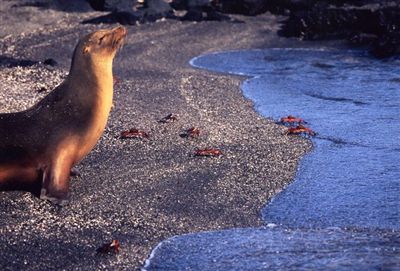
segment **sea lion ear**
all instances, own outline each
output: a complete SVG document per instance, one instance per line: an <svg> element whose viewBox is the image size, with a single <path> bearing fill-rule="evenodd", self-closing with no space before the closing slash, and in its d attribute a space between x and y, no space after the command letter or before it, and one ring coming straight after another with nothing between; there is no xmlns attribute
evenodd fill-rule
<svg viewBox="0 0 400 271"><path fill-rule="evenodd" d="M86 54L90 52L90 46L86 45L87 46L84 46L83 50L83 54Z"/></svg>

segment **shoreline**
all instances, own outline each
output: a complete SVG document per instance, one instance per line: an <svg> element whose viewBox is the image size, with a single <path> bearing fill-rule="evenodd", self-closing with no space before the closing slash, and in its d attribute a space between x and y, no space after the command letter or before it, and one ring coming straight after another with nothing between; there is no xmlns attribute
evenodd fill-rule
<svg viewBox="0 0 400 271"><path fill-rule="evenodd" d="M246 23L216 22L186 23L168 20L156 23L129 27L127 42L114 63L114 74L122 80L115 90L114 106L105 132L95 149L77 166L82 176L71 180L71 200L70 206L60 209L23 192L0 192L2 204L0 209L3 219L1 229L2 269L9 270L77 269L81 270L106 269L132 270L140 268L154 247L162 240L185 233L262 225L260 209L279 191L288 185L293 179L299 159L312 147L309 141L299 138L282 136L283 128L258 114L252 103L244 97L239 86L244 77L206 71L190 67L189 60L198 55L215 51L289 45L293 42L276 36L278 16L264 15L255 17L240 17ZM23 36L10 36L0 49L3 55L13 58L41 61L53 57L59 64L52 69L41 64L23 68L1 66L0 97L6 96L11 110L21 109L43 96L31 92L45 83L48 91L60 81L68 70L70 56L79 36L100 28L110 28L115 25L83 25L77 23L68 27L57 26L50 31L42 30ZM121 131L134 127L148 131L151 137L150 141L122 140L117 137ZM95 254L96 248L113 239L119 239L122 248L118 256L100 256ZM220 148L224 154L221 158L204 159L193 156L194 149L207 147ZM179 137L180 132L195 125L205 132L198 140L187 140ZM171 113L178 114L179 121L162 125L156 121ZM20 82L21 77L28 83Z"/></svg>

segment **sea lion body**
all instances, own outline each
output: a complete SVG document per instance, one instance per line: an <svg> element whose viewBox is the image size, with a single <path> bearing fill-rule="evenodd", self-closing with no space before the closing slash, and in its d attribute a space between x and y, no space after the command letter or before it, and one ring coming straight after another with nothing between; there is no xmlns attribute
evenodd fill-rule
<svg viewBox="0 0 400 271"><path fill-rule="evenodd" d="M34 190L40 187L40 197L62 205L66 203L69 186L69 180L71 168L84 158L93 148L104 131L112 105L113 89L112 62L116 52L121 46L127 31L123 26L110 30L100 30L88 35L80 41L75 49L70 71L65 81L30 109L20 112L4 114L0 114L0 189L15 189Z"/></svg>

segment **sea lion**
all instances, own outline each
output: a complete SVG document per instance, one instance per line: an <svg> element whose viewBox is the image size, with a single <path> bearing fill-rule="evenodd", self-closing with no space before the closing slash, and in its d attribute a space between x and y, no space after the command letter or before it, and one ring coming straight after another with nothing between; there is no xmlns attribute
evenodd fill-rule
<svg viewBox="0 0 400 271"><path fill-rule="evenodd" d="M24 111L12 113L0 114L0 190L27 190L38 193L41 199L46 199L56 204L63 205L68 203L69 180L71 168L83 159L93 148L104 131L112 105L113 87L112 65L114 56L123 43L127 30L123 27L117 27L110 30L100 30L87 35L79 41L74 51L70 70L66 79L56 88L34 106Z"/></svg>

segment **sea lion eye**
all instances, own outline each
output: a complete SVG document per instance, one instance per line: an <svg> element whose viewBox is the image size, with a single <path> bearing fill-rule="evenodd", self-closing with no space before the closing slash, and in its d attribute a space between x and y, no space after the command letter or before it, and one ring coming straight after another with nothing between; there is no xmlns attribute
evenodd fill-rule
<svg viewBox="0 0 400 271"><path fill-rule="evenodd" d="M101 44L103 39L105 38L105 35L103 36L99 39L99 44Z"/></svg>

